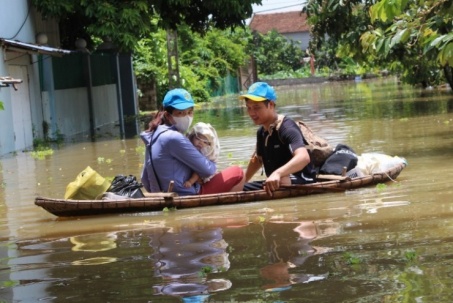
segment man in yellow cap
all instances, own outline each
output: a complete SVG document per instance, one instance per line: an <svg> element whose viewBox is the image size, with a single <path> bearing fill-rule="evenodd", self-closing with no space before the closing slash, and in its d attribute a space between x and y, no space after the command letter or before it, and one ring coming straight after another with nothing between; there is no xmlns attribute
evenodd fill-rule
<svg viewBox="0 0 453 303"><path fill-rule="evenodd" d="M243 190L250 190L265 189L270 195L282 185L299 184L306 184L315 182L316 173L305 145L303 136L301 131L297 124L291 118L284 116L278 114L276 110L276 101L277 97L273 88L265 82L256 82L251 86L246 94L240 96L239 98L245 101L248 114L255 124L260 126L257 132L257 139L256 150L248 165L246 173L246 184ZM263 166L267 177L264 181L248 182L260 168Z"/></svg>

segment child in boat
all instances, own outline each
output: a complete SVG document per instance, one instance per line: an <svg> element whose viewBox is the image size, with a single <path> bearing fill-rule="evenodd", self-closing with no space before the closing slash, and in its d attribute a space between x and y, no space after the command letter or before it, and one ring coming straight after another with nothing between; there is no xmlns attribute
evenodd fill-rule
<svg viewBox="0 0 453 303"><path fill-rule="evenodd" d="M216 163L220 152L220 146L218 137L216 132L214 128L208 123L198 122L193 127L191 131L187 136L192 143L205 157ZM184 187L188 188L192 186L195 182L199 182L204 183L209 181L212 177L205 178L201 179L197 173L193 173L189 180L184 182Z"/></svg>

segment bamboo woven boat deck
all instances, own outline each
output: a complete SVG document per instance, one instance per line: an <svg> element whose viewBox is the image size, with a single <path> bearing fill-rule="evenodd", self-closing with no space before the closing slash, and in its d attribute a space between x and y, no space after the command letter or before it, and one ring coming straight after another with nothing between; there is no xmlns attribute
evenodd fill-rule
<svg viewBox="0 0 453 303"><path fill-rule="evenodd" d="M256 202L294 197L330 192L339 192L385 182L396 179L406 165L402 164L394 167L385 172L375 174L357 178L319 182L307 185L294 185L282 188L274 192L273 196L269 196L264 190L235 192L206 195L180 196L171 193L151 194L144 198L133 199L129 198L121 200L75 200L55 199L42 197L38 197L34 200L36 205L57 216L81 216L122 213L160 211L167 207L179 209L215 205L224 205L251 202Z"/></svg>

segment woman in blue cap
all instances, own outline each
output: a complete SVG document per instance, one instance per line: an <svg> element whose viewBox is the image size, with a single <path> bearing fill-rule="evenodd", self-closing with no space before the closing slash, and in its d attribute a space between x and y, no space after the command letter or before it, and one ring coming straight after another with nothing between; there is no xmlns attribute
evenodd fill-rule
<svg viewBox="0 0 453 303"><path fill-rule="evenodd" d="M244 174L242 169L237 166L229 167L215 174L217 170L216 163L208 159L199 152L184 134L192 123L194 111L194 102L189 92L181 88L169 90L163 99L163 110L159 111L149 125L148 129L141 133L141 137L146 146L145 161L141 181L148 192L164 192L168 190L170 182L174 182L173 191L181 195L209 194L242 190L244 182ZM216 174L207 182L202 184L196 183L188 188L184 187L184 182L190 178L193 172L197 173L202 178L206 178Z"/></svg>

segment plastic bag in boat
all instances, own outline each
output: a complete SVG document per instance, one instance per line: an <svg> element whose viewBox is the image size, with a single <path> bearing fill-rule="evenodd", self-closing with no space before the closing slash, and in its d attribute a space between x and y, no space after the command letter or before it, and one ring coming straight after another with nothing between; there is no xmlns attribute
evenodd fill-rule
<svg viewBox="0 0 453 303"><path fill-rule="evenodd" d="M121 175L117 175L113 180L110 186L107 190L107 192L115 194L121 196L135 198L142 198L145 196L141 190L142 184L137 181L135 176L131 175L127 176Z"/></svg>
<svg viewBox="0 0 453 303"><path fill-rule="evenodd" d="M83 171L79 173L75 180L67 185L65 194L64 199L82 200L90 200L95 199L104 193L109 187L110 183L89 166L87 166Z"/></svg>
<svg viewBox="0 0 453 303"><path fill-rule="evenodd" d="M364 153L358 157L358 162L356 168L360 170L362 174L367 175L371 175L371 174L384 172L398 165L402 164L407 165L406 159L396 156L390 156L385 154L377 153Z"/></svg>

